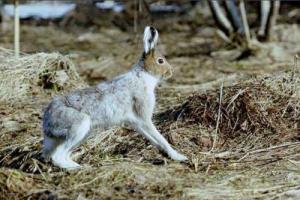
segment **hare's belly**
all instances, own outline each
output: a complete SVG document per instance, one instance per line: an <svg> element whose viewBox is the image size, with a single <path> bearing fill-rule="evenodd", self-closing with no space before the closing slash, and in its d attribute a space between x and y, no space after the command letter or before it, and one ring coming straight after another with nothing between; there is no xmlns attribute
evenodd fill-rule
<svg viewBox="0 0 300 200"><path fill-rule="evenodd" d="M128 105L117 101L114 99L107 99L97 103L92 106L89 111L90 116L92 121L92 125L96 127L100 127L106 129L116 125L119 125L124 122L128 113L127 108L128 110Z"/></svg>

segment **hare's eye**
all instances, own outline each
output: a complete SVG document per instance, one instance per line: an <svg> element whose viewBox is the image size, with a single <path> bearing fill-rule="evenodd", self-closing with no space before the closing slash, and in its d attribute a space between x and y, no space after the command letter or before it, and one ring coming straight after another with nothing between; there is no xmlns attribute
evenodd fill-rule
<svg viewBox="0 0 300 200"><path fill-rule="evenodd" d="M158 64L163 64L164 63L164 59L162 58L158 58L157 60Z"/></svg>

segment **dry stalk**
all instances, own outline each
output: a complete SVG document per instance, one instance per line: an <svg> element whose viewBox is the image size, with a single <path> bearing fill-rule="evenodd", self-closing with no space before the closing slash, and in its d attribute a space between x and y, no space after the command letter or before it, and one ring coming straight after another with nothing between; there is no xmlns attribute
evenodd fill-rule
<svg viewBox="0 0 300 200"><path fill-rule="evenodd" d="M134 33L137 33L138 25L138 13L140 9L139 10L140 5L140 1L136 0L134 2L134 28L133 26L134 30Z"/></svg>
<svg viewBox="0 0 300 200"><path fill-rule="evenodd" d="M280 145L272 146L268 148L259 149L247 152L243 157L238 160L238 161L242 161L245 158L250 155L259 153L266 152L276 149L281 148L292 147L290 146L300 145L300 142L294 142L292 143L282 144Z"/></svg>
<svg viewBox="0 0 300 200"><path fill-rule="evenodd" d="M220 5L218 1L208 1L208 3L213 14L216 20L218 21L220 28L223 32L226 32L231 33L233 30L233 28L230 22L222 10Z"/></svg>
<svg viewBox="0 0 300 200"><path fill-rule="evenodd" d="M248 46L250 43L251 38L250 33L249 27L247 19L245 5L244 0L240 0L240 1L239 5L242 18L244 28L245 32L246 39L247 43Z"/></svg>
<svg viewBox="0 0 300 200"><path fill-rule="evenodd" d="M221 113L221 106L222 102L223 94L224 81L222 81L222 83L220 87L219 103L218 114L217 118L217 122L215 132L213 144L211 149L210 152L213 152L216 146L218 139L218 131L220 123Z"/></svg>
<svg viewBox="0 0 300 200"><path fill-rule="evenodd" d="M261 8L260 13L261 13L260 26L258 33L259 36L265 37L266 33L268 17L268 15L270 11L271 6L271 2L269 1L261 1L260 10Z"/></svg>
<svg viewBox="0 0 300 200"><path fill-rule="evenodd" d="M294 79L295 74L298 70L298 59L300 59L300 57L296 54L294 57L294 61L292 73L291 80L292 82Z"/></svg>
<svg viewBox="0 0 300 200"><path fill-rule="evenodd" d="M270 40L271 35L271 31L273 31L274 26L275 26L279 11L280 6L280 2L279 0L277 1L271 1L271 8L270 13L268 17L266 30L265 35L267 40Z"/></svg>
<svg viewBox="0 0 300 200"><path fill-rule="evenodd" d="M194 165L195 171L196 172L198 172L199 166L199 158L197 156L193 155L191 160Z"/></svg>
<svg viewBox="0 0 300 200"><path fill-rule="evenodd" d="M207 175L211 167L211 163L210 162L205 172L206 176Z"/></svg>
<svg viewBox="0 0 300 200"><path fill-rule="evenodd" d="M296 54L294 57L294 61L293 68L291 74L291 79L290 79L292 83L291 88L291 96L297 91L297 79L295 79L295 75L298 71L299 70L298 67L298 59L300 59L300 57ZM288 108L291 105L292 101L291 103L291 98L288 101L287 106L286 104L285 108L282 113L281 117L283 117L285 115Z"/></svg>
<svg viewBox="0 0 300 200"><path fill-rule="evenodd" d="M220 87L219 104L218 112L217 121L215 132L214 139L212 147L209 152L208 154L211 154L215 149L218 139L218 131L220 122L221 114L221 107L223 95L224 80L224 78ZM205 173L208 174L209 170L210 170L211 164L209 164L207 168Z"/></svg>
<svg viewBox="0 0 300 200"><path fill-rule="evenodd" d="M217 30L216 33L218 36L226 42L228 43L232 43L232 41L223 31L219 30Z"/></svg>
<svg viewBox="0 0 300 200"><path fill-rule="evenodd" d="M20 52L20 26L19 9L19 0L14 0L14 40L15 54L16 58L19 58Z"/></svg>

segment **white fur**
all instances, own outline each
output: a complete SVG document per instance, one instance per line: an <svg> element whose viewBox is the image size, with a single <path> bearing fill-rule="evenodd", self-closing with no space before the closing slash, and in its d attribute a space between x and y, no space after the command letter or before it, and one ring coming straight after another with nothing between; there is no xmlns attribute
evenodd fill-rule
<svg viewBox="0 0 300 200"><path fill-rule="evenodd" d="M165 152L174 160L180 161L184 161L187 160L187 157L179 153L171 147L171 146L167 141L159 132L155 127L155 126L151 120L142 120L137 118L136 120L132 125L135 129L138 132L145 137L155 146L161 150Z"/></svg>
<svg viewBox="0 0 300 200"><path fill-rule="evenodd" d="M70 156L71 152L76 146L80 144L82 140L86 137L90 129L91 123L91 119L87 116L78 127L75 127L70 130L74 132L73 137L69 138L66 142L59 144L52 156L52 160L55 165L64 168L74 169L80 167L80 165L75 162L71 160Z"/></svg>
<svg viewBox="0 0 300 200"><path fill-rule="evenodd" d="M159 38L157 30L155 28L155 36L152 42L149 42L149 40L152 36L151 35L150 27L148 26L147 26L144 31L144 51L146 54L152 49L155 47L158 41L158 36Z"/></svg>
<svg viewBox="0 0 300 200"><path fill-rule="evenodd" d="M159 81L159 79L147 73L142 73L141 76L142 79L144 80L149 91L151 91L151 93L153 93Z"/></svg>
<svg viewBox="0 0 300 200"><path fill-rule="evenodd" d="M49 105L44 114L43 121L43 127L45 135L44 140L44 156L52 159L53 164L62 168L74 169L79 167L80 165L71 160L70 155L73 149L82 142L89 132L90 128L97 127L103 129L107 129L125 123L131 126L140 134L149 140L153 145L167 153L172 159L180 161L187 160L185 156L174 150L164 137L158 131L152 121L152 117L155 105L155 90L160 78L150 74L145 70L141 64L137 64L133 69L126 73L117 77L110 81L99 84L97 86L75 91L70 93L65 96L54 99ZM145 44L145 48L154 48L153 44L157 42L157 37L152 44ZM146 26L145 33L145 39L149 33L150 28Z"/></svg>

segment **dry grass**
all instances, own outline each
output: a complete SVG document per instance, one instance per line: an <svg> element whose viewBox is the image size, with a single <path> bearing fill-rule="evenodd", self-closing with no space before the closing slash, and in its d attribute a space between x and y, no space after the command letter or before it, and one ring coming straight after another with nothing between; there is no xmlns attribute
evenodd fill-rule
<svg viewBox="0 0 300 200"><path fill-rule="evenodd" d="M299 72L292 77L291 72L252 77L246 75L271 73L280 69L287 69L286 64L299 49L298 45L299 31L297 26L278 27L280 32L276 36L280 42L271 43L261 47L257 54L241 60L235 60L236 53L240 54L241 50L229 51L214 36L212 28L203 27L194 35L181 32L161 34L162 42L159 47L167 53L168 60L174 65L174 78L158 90L158 106L155 119L159 129L175 148L189 156L189 163L177 163L167 158L140 136L127 128L115 128L102 133L96 130L86 143L76 150L74 158L85 167L74 171L61 170L40 159L40 154L42 137L41 126L42 111L53 95L60 94L85 85L78 76L73 64L68 58L57 53L24 55L17 61L10 50L0 48L0 199L166 199L299 199L300 184L299 103ZM99 33L86 33L79 35L68 33L51 28L23 26L23 50L28 52L60 49L65 52L71 53L79 67L76 69L90 82L104 80L124 71L134 62L139 52L138 37L134 40L132 35L111 29L104 29ZM7 34L0 40L9 46L11 35ZM223 93L220 100L220 85L224 82ZM214 151L210 151L214 142L217 142ZM214 140L216 131L219 139Z"/></svg>
<svg viewBox="0 0 300 200"><path fill-rule="evenodd" d="M74 158L84 165L83 169L72 171L61 170L40 159L42 135L41 130L41 120L42 110L52 96L85 85L79 78L71 61L60 54L47 54L43 53L23 56L18 60L14 59L9 50L2 49L0 53L1 60L0 64L1 76L1 94L0 105L0 167L0 198L5 199L75 199L126 199L130 198L141 199L146 197L150 199L198 199L255 198L259 199L272 198L297 198L300 189L299 154L300 150L299 135L299 113L300 109L299 84L299 73L292 77L290 72L236 81L234 74L224 81L223 95L219 95L221 90L212 88L219 87L223 79L212 83L179 87L168 86L167 93L162 94L168 98L160 102L160 108L155 118L159 128L172 144L191 159L186 163L177 163L168 159L140 136L125 128L114 129L100 133L96 129L86 143L76 150ZM62 70L68 76L68 81L57 83L56 74ZM217 124L218 139L214 151L210 152L214 139ZM187 98L176 96L180 90L186 95L193 91L195 92ZM170 102L178 105L170 109L164 110Z"/></svg>
<svg viewBox="0 0 300 200"><path fill-rule="evenodd" d="M17 60L11 51L5 49L1 49L0 54L2 58L0 65L0 97L1 137L2 141L1 145L2 151L0 158L0 163L6 163L6 166L11 166L15 168L27 169L23 171L34 171L38 170L37 166L40 148L41 135L40 124L42 109L52 96L63 93L72 89L82 87L86 85L78 75L72 62L66 57L58 53L50 53L52 54L41 53L30 55L23 55Z"/></svg>
<svg viewBox="0 0 300 200"><path fill-rule="evenodd" d="M0 102L26 101L31 97L45 92L44 88L56 91L65 89L66 90L76 87L80 87L84 84L80 79L71 61L65 57L57 53L45 54L47 53L41 53L30 55L24 55L17 60L9 50L4 49L0 49L0 56L1 60L0 67L0 85L1 89L0 94Z"/></svg>
<svg viewBox="0 0 300 200"><path fill-rule="evenodd" d="M164 127L168 128L168 123L174 123L174 121L183 124L180 126L195 125L203 126L210 130L214 130L219 120L220 122L219 131L223 139L218 146L223 146L228 144L227 139L233 141L237 138L243 137L244 140L248 137L265 137L266 140L260 141L260 144L256 143L255 146L266 146L289 140L297 140L299 136L299 123L300 115L299 90L300 92L299 84L300 80L298 74L292 79L292 73L280 73L272 76L261 76L257 78L252 78L248 80L244 80L232 86L225 87L221 106L219 103L220 99L220 90L215 90L209 91L205 94L201 93L195 93L179 106L168 110L159 114L158 119ZM221 116L218 121L218 112L219 106L221 109Z"/></svg>

